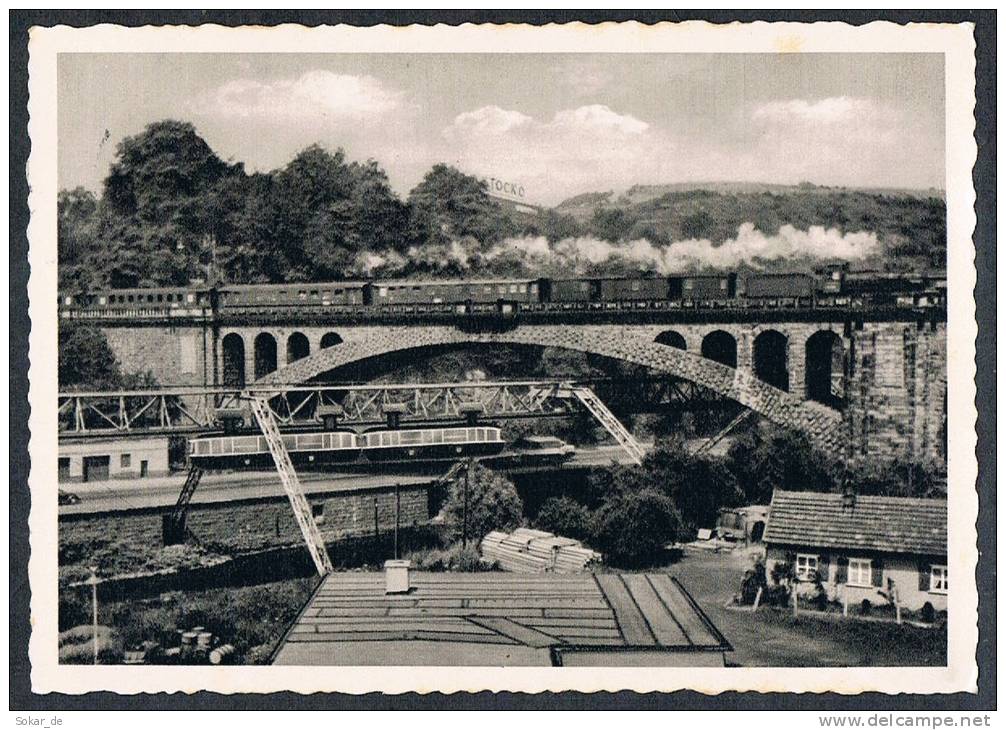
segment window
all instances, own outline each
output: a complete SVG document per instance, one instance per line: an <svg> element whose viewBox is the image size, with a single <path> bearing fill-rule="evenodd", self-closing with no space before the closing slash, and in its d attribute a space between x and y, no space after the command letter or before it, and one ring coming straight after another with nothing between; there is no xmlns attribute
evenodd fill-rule
<svg viewBox="0 0 1006 730"><path fill-rule="evenodd" d="M635 292L639 292L641 288L641 285L639 281L632 281L631 284L631 291Z"/></svg>
<svg viewBox="0 0 1006 730"><path fill-rule="evenodd" d="M816 579L816 574L818 567L818 555L798 554L796 560L796 565L795 569L796 575L799 580L812 580Z"/></svg>
<svg viewBox="0 0 1006 730"><path fill-rule="evenodd" d="M939 593L946 593L948 590L948 571L947 566L933 565L930 568L930 584L929 588L930 592Z"/></svg>
<svg viewBox="0 0 1006 730"><path fill-rule="evenodd" d="M127 453L120 454L120 468L129 468L131 465L131 455Z"/></svg>
<svg viewBox="0 0 1006 730"><path fill-rule="evenodd" d="M589 288L589 284L586 282L580 282L579 287L581 292L587 292Z"/></svg>
<svg viewBox="0 0 1006 730"><path fill-rule="evenodd" d="M313 503L311 506L312 512L312 516L314 519L316 524L324 524L324 503Z"/></svg>
<svg viewBox="0 0 1006 730"><path fill-rule="evenodd" d="M872 585L872 569L870 559L851 558L848 563L847 584L853 586L868 587Z"/></svg>
<svg viewBox="0 0 1006 730"><path fill-rule="evenodd" d="M683 283L684 289L687 290L692 290L694 285L694 282L690 279L685 279Z"/></svg>
<svg viewBox="0 0 1006 730"><path fill-rule="evenodd" d="M720 279L719 284L721 291L726 291L728 282L726 279Z"/></svg>

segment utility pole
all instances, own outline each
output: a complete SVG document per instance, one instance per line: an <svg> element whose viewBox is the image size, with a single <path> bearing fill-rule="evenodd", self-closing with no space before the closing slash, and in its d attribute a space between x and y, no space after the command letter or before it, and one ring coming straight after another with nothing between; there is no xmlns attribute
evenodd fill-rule
<svg viewBox="0 0 1006 730"><path fill-rule="evenodd" d="M396 560L399 559L399 542L400 512L401 503L400 494L400 484L396 483L395 486L395 497L396 501L395 518L394 547L394 556Z"/></svg>
<svg viewBox="0 0 1006 730"><path fill-rule="evenodd" d="M463 532L462 543L463 549L467 549L468 525L468 514L469 492L470 478L473 462L469 457L465 471L463 501Z"/></svg>
<svg viewBox="0 0 1006 730"><path fill-rule="evenodd" d="M92 620L93 642L93 662L96 666L99 662L98 623L98 614L97 591L98 580L95 566L89 566L90 576L87 582L92 588Z"/></svg>

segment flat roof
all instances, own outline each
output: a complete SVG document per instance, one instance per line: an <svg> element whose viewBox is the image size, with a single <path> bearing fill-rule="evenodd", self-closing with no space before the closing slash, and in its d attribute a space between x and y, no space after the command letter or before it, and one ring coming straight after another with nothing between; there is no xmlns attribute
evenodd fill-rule
<svg viewBox="0 0 1006 730"><path fill-rule="evenodd" d="M666 573L600 574L429 573L412 571L410 575L411 589L407 594L386 594L384 573L344 572L328 574L287 632L272 660L278 665L521 666L589 665L720 666L730 645L678 581Z"/></svg>

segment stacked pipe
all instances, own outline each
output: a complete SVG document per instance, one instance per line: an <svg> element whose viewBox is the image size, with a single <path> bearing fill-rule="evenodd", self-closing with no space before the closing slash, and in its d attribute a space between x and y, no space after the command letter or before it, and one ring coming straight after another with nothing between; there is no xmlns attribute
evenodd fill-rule
<svg viewBox="0 0 1006 730"><path fill-rule="evenodd" d="M485 559L497 562L503 569L516 572L546 572L569 573L582 572L601 560L600 554L583 546L579 541L554 535L548 532L524 528L520 528L511 533L494 531L485 536L481 544L482 555Z"/></svg>

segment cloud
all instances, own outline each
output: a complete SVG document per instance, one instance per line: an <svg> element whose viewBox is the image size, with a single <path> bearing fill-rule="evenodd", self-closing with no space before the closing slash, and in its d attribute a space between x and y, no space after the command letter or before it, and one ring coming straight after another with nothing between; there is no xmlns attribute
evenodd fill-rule
<svg viewBox="0 0 1006 730"><path fill-rule="evenodd" d="M457 131L478 134L499 134L507 132L526 124L533 122L532 118L517 111L505 110L495 105L491 105L457 115L453 122L452 128Z"/></svg>
<svg viewBox="0 0 1006 730"><path fill-rule="evenodd" d="M564 110L557 112L552 123L554 127L594 133L612 133L632 135L642 134L649 128L648 124L630 115L618 114L605 105L595 104L568 110Z"/></svg>
<svg viewBox="0 0 1006 730"><path fill-rule="evenodd" d="M195 106L204 113L228 117L247 118L360 118L386 114L400 108L404 103L404 95L373 77L339 74L323 70L310 70L296 78L275 80L266 82L253 79L237 79L226 83L198 99Z"/></svg>
<svg viewBox="0 0 1006 730"><path fill-rule="evenodd" d="M657 182L665 172L674 146L670 139L643 120L599 103L556 111L549 120L536 119L519 111L487 106L458 114L441 133L452 162L468 172L485 177L499 177L523 184L528 191L530 203L554 203L567 196L588 190L628 186L641 181Z"/></svg>
<svg viewBox="0 0 1006 730"><path fill-rule="evenodd" d="M754 121L770 123L786 123L795 122L826 125L848 122L852 120L875 116L878 110L876 106L868 100L843 96L825 98L813 102L802 99L776 100L759 105L753 109L751 116Z"/></svg>

